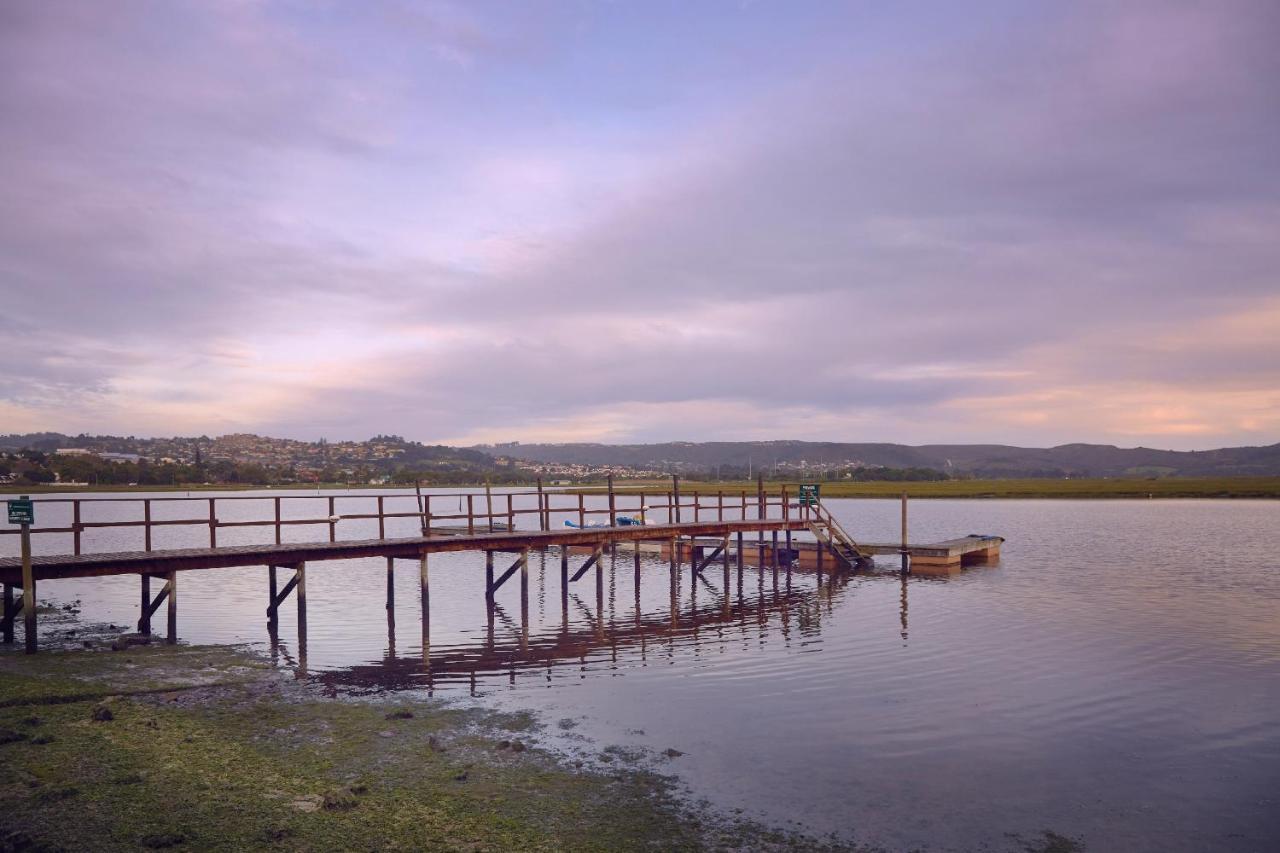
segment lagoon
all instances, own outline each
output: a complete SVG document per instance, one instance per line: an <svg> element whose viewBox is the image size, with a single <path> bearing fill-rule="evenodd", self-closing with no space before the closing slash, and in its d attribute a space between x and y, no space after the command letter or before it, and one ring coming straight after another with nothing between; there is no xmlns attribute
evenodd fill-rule
<svg viewBox="0 0 1280 853"><path fill-rule="evenodd" d="M308 633L305 651L298 646L292 606L283 608L278 643L269 642L265 621L265 569L238 569L183 573L179 633L185 643L250 643L299 676L341 692L399 691L540 714L545 742L593 761L631 754L684 780L693 795L774 823L798 822L811 831L892 849L998 849L1047 829L1082 840L1089 850L1262 850L1280 845L1280 505L1272 501L934 501L912 504L912 540L928 541L976 532L1007 536L1000 563L947 579L903 578L888 560L875 572L819 582L814 573L747 569L725 589L718 569L696 584L684 570L673 601L667 562L644 559L638 601L629 554L606 560L600 600L589 575L573 587L568 614L561 610L557 555L532 555L529 622L521 625L517 589L501 589L492 621L483 599L483 559L475 553L432 556L431 667L424 664L415 571L400 571L392 623L383 607L384 561L313 563L308 572ZM102 578L41 583L40 599L81 603L81 620L130 626L137 617L137 580ZM837 499L825 501L855 537L889 541L897 534L897 504L889 501ZM199 528L168 528L159 548L199 544ZM37 540L38 553L66 549L51 537ZM103 550L137 547L121 534ZM321 529L294 528L296 537L323 535Z"/></svg>

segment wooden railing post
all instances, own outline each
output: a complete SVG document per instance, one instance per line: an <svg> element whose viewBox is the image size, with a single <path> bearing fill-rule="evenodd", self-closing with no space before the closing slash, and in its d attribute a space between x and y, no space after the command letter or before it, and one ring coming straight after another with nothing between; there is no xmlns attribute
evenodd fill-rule
<svg viewBox="0 0 1280 853"><path fill-rule="evenodd" d="M488 530L491 534L494 530L493 523L493 511L491 487L488 478L486 478L485 486L486 506L486 514Z"/></svg>
<svg viewBox="0 0 1280 853"><path fill-rule="evenodd" d="M73 501L73 532L74 554L79 555L81 552L81 508L79 498Z"/></svg>
<svg viewBox="0 0 1280 853"><path fill-rule="evenodd" d="M613 474L610 472L607 476L608 502L609 518L608 525L613 527L617 523L615 518L616 506Z"/></svg>
<svg viewBox="0 0 1280 853"><path fill-rule="evenodd" d="M474 520L473 495L468 493L466 502L467 506L467 524L468 534L474 534Z"/></svg>
<svg viewBox="0 0 1280 853"><path fill-rule="evenodd" d="M697 523L700 521L700 493L697 491L693 491L693 502L694 522Z"/></svg>
<svg viewBox="0 0 1280 853"><path fill-rule="evenodd" d="M506 497L507 507L507 529L510 532L515 530L515 517L513 507L513 496L511 493L507 493Z"/></svg>
<svg viewBox="0 0 1280 853"><path fill-rule="evenodd" d="M274 510L274 528L275 544L281 544L282 540L282 527L281 498L277 496L273 498Z"/></svg>
<svg viewBox="0 0 1280 853"><path fill-rule="evenodd" d="M424 538L431 536L431 508L430 510L431 494L424 495L424 508L423 531Z"/></svg>
<svg viewBox="0 0 1280 853"><path fill-rule="evenodd" d="M210 547L217 548L217 539L216 532L217 522L215 504L216 498L208 498L208 520Z"/></svg>
<svg viewBox="0 0 1280 853"><path fill-rule="evenodd" d="M144 548L147 552L152 550L151 515L151 503L150 499L144 499Z"/></svg>
<svg viewBox="0 0 1280 853"><path fill-rule="evenodd" d="M673 486L672 493L673 497L672 501L674 516L674 523L678 524L681 523L680 498L679 485L679 475L672 475Z"/></svg>
<svg viewBox="0 0 1280 853"><path fill-rule="evenodd" d="M724 499L723 490L717 492L717 511L718 515L717 520L723 522L724 520Z"/></svg>
<svg viewBox="0 0 1280 853"><path fill-rule="evenodd" d="M377 505L378 525L378 535L379 539L386 539L385 530L384 501L384 496L378 495L376 501Z"/></svg>
<svg viewBox="0 0 1280 853"><path fill-rule="evenodd" d="M541 477L537 477L537 482L539 525L539 529L545 531L549 530L549 517L545 507L545 497L543 487L543 481Z"/></svg>
<svg viewBox="0 0 1280 853"><path fill-rule="evenodd" d="M585 513L585 501L583 493L578 493L578 505L579 527L585 527L586 522Z"/></svg>
<svg viewBox="0 0 1280 853"><path fill-rule="evenodd" d="M336 513L336 500L335 496L329 496L327 501L328 505L329 521L329 541L332 542L336 541L336 523L335 519Z"/></svg>

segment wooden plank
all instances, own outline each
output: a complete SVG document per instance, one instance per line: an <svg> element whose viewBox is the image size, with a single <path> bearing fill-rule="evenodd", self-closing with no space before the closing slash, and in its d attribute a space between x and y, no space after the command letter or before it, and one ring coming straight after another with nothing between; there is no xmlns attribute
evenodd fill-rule
<svg viewBox="0 0 1280 853"><path fill-rule="evenodd" d="M601 540L601 529L564 529L549 531L514 531L446 536L414 537L323 542L273 544L74 555L48 555L32 557L35 580L137 573L166 574L171 570L179 571L255 565L294 565L300 562L375 557L417 558L423 551L432 553L490 549L516 551L522 548L540 549L555 546L593 545ZM780 531L788 524L777 518L763 521L702 522L697 524L636 526L609 528L606 537L609 542L666 540L672 536L712 536L719 538L738 530ZM20 582L21 560L0 557L0 581L16 584ZM802 529L802 522L792 521L792 529Z"/></svg>

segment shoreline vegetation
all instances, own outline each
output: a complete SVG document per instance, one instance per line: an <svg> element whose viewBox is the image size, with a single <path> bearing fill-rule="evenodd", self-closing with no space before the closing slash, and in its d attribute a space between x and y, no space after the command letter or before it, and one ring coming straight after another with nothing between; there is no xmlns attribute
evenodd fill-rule
<svg viewBox="0 0 1280 853"><path fill-rule="evenodd" d="M704 804L691 804L663 766L677 759L605 747L587 768L538 744L543 723L525 713L501 713L420 693L334 697L243 650L225 647L139 645L112 652L98 643L91 649L45 651L33 658L14 651L0 653L0 799L0 850L272 849L609 850L862 850L845 844L721 815Z"/></svg>
<svg viewBox="0 0 1280 853"><path fill-rule="evenodd" d="M1280 499L1280 477L1227 477L1195 478L1169 477L1157 478L1008 479L960 479L933 481L821 481L821 496L833 498L897 498L905 493L909 498L1022 499L1144 499L1173 498ZM406 486L334 483L297 485L216 484L59 486L3 484L0 494L23 494L120 493L271 490L292 491L333 490L370 491L403 490ZM756 494L756 481L680 480L682 494ZM615 480L616 495L666 495L671 489L670 479L626 480ZM590 494L604 493L606 486L602 481L563 486L546 486L546 490ZM768 494L778 494L785 484L792 494L800 480L764 482ZM467 489L485 488L482 480L473 483L423 486L424 488ZM522 483L493 484L494 489L536 488L535 480Z"/></svg>
<svg viewBox="0 0 1280 853"><path fill-rule="evenodd" d="M903 494L916 499L943 498L983 499L1118 499L1193 498L1280 498L1280 477L1170 478L1153 479L1028 479L913 481L840 481L819 483L821 496L825 498L898 498ZM757 493L758 484L750 481L720 482L680 480L681 496L697 492L702 496L720 494L740 496L746 490L749 499ZM670 480L643 482L631 481L615 482L615 493L630 495L666 495L671 489ZM765 481L764 487L767 494L778 494L784 485L793 496L799 481L785 483ZM600 486L569 488L572 493L598 494L605 490Z"/></svg>
<svg viewBox="0 0 1280 853"><path fill-rule="evenodd" d="M748 820L691 797L672 774L682 753L642 751L587 742L586 751L568 755L546 742L547 724L530 713L487 710L480 702L428 697L423 691L355 695L333 694L243 647L143 644L137 634L110 639L109 625L86 628L65 613L57 647L29 657L13 647L0 652L0 836L2 851L182 849L348 850L365 849L596 851L608 850L827 851L872 852L871 848ZM1075 853L1086 848L1076 839L1046 830L1029 838L1006 832L1007 850L1031 853ZM576 721L564 719L556 727L570 729Z"/></svg>

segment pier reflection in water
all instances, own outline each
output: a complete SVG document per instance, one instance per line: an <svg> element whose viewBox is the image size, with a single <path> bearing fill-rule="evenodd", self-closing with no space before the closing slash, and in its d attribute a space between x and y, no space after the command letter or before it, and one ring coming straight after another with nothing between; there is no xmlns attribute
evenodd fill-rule
<svg viewBox="0 0 1280 853"><path fill-rule="evenodd" d="M380 660L310 671L307 660L307 622L299 619L294 637L283 637L278 629L270 632L271 659L336 690L362 692L372 691L461 689L474 695L490 686L532 677L547 686L562 678L581 679L596 671L614 673L631 666L647 666L652 662L672 662L677 653L697 657L707 648L735 640L763 645L773 639L788 647L795 637L814 638L853 575L787 567L776 568L738 565L727 557L717 566L696 572L690 564L627 554L607 554L590 570L594 581L563 586L557 571L558 551L531 555L531 589L516 589L505 600L486 600L484 625L456 632L452 643L431 645L430 624L418 607L414 627L421 625L422 637L409 648L397 645L397 612L393 579L389 579L386 606L386 648ZM907 639L907 577L900 582L902 639Z"/></svg>

